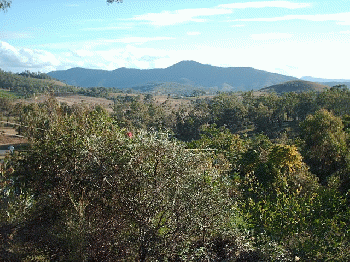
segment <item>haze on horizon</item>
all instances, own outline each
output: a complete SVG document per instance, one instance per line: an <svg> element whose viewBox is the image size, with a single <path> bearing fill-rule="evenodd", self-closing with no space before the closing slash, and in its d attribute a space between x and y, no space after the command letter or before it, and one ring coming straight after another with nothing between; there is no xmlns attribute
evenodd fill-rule
<svg viewBox="0 0 350 262"><path fill-rule="evenodd" d="M350 5L341 0L270 1L200 0L193 1L185 0L170 1L160 0L124 0L124 3L108 5L105 0L58 0L54 1L38 0L13 0L11 8L5 13L0 13L0 68L5 71L20 72L25 70L46 72L77 67L112 70L122 67L146 69L155 68L165 68L183 60L192 60L205 64L224 67L249 67L297 77L308 76L335 79L350 79L350 75L347 64L350 59L349 45L350 41Z"/></svg>

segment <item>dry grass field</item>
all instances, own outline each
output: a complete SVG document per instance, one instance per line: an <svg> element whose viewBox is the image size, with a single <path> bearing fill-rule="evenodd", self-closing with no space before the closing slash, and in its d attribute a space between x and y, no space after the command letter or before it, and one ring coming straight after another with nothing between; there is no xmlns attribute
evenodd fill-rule
<svg viewBox="0 0 350 262"><path fill-rule="evenodd" d="M65 103L69 105L78 104L84 103L90 105L100 105L107 109L108 111L112 111L113 109L113 101L108 99L103 98L91 97L80 95L63 95L61 96L56 96L57 101L61 103ZM33 98L19 100L19 102L28 103L40 103L45 101L50 97L47 95L40 95L42 96L37 96Z"/></svg>

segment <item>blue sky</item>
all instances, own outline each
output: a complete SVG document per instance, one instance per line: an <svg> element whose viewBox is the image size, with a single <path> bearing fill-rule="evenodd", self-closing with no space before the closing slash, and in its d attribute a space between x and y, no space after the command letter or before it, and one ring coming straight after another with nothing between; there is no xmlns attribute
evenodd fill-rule
<svg viewBox="0 0 350 262"><path fill-rule="evenodd" d="M6 12L0 12L0 69L7 71L17 72L25 70L46 72L77 67L112 70L122 67L146 69L151 68L164 68L183 60L193 60L206 64L225 67L249 67L299 77L306 76L350 79L350 0L263 1L221 0L126 0L121 4L108 5L105 0L12 0L12 7Z"/></svg>

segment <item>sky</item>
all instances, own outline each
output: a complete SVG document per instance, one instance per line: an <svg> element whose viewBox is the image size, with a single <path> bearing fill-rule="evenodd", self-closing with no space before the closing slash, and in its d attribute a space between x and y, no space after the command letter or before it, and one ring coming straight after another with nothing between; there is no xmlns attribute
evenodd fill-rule
<svg viewBox="0 0 350 262"><path fill-rule="evenodd" d="M12 0L12 6L5 12L0 11L0 69L13 72L21 72L25 70L47 72L78 67L97 69L112 70L123 67L144 69L165 68L184 60L192 60L205 64L223 67L250 67L271 72L298 77L307 76L332 79L350 79L350 0L292 0L288 1L202 0L125 0L119 4L107 4L105 0Z"/></svg>

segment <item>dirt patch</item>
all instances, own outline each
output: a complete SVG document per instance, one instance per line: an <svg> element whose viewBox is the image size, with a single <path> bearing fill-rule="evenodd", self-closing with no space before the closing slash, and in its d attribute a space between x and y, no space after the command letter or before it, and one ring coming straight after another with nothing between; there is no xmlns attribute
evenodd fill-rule
<svg viewBox="0 0 350 262"><path fill-rule="evenodd" d="M10 127L0 127L0 146L6 145L23 144L27 142L27 141L25 138L18 136L17 132L14 128Z"/></svg>

